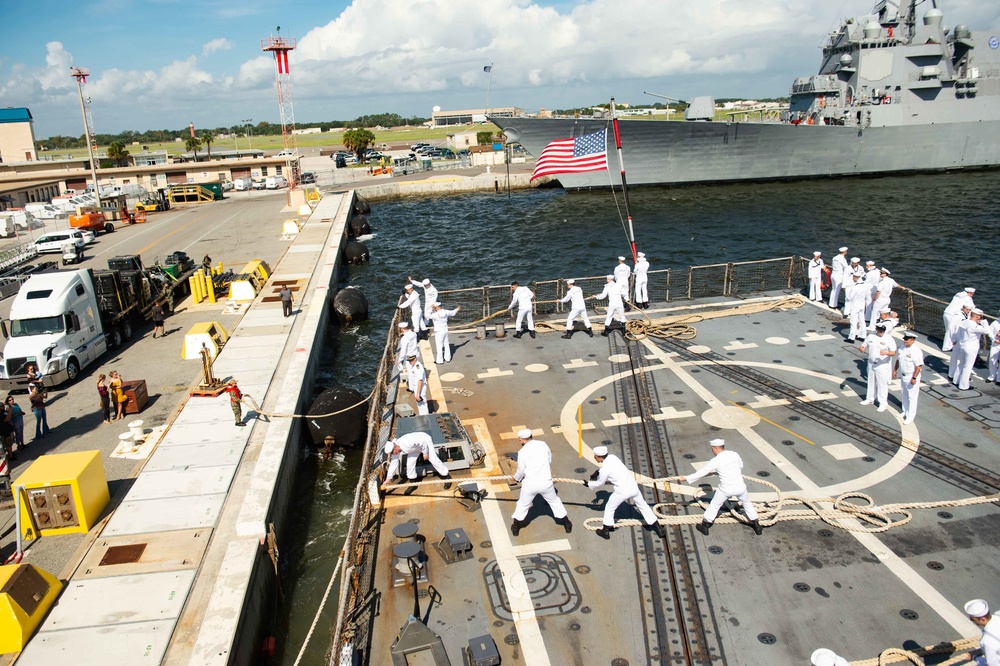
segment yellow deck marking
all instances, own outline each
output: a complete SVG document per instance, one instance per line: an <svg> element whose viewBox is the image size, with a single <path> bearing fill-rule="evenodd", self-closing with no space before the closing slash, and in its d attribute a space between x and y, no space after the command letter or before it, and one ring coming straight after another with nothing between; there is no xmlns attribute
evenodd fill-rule
<svg viewBox="0 0 1000 666"><path fill-rule="evenodd" d="M762 420L802 440L803 441L815 446L816 443L770 420L751 410L732 401L727 401L731 404L747 412L756 416Z"/></svg>

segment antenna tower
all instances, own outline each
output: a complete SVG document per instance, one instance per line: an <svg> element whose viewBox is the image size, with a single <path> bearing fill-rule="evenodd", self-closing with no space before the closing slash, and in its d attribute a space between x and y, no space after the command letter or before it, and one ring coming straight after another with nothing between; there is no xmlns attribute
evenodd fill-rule
<svg viewBox="0 0 1000 666"><path fill-rule="evenodd" d="M275 29L278 34L261 40L262 51L273 53L275 62L276 80L276 86L280 112L283 142L289 185L290 189L296 187L299 182L299 159L294 131L295 127L292 98L292 84L289 65L289 52L296 48L296 38L280 37L280 25Z"/></svg>
<svg viewBox="0 0 1000 666"><path fill-rule="evenodd" d="M85 128L85 137L88 149L95 196L98 210L101 206L99 187L96 170L95 152L97 147L89 97L84 94L86 80L90 75L90 70L86 68L70 67L70 75L77 80L81 107Z"/></svg>

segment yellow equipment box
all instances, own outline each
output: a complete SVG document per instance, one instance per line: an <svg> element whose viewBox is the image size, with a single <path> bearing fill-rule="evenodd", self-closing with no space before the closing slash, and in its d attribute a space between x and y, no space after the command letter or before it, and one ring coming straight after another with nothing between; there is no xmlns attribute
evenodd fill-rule
<svg viewBox="0 0 1000 666"><path fill-rule="evenodd" d="M259 258L248 263L230 284L229 299L235 301L252 301L263 287L270 275L270 269L267 263Z"/></svg>
<svg viewBox="0 0 1000 666"><path fill-rule="evenodd" d="M24 564L0 566L0 653L12 653L22 651L64 586L55 576L30 564Z"/></svg>
<svg viewBox="0 0 1000 666"><path fill-rule="evenodd" d="M20 512L22 536L26 539L32 539L42 535L55 535L71 533L87 533L95 523L109 501L109 492L100 451L85 451L71 453L44 455L35 460L13 483L15 490L23 486L24 490L18 503Z"/></svg>
<svg viewBox="0 0 1000 666"><path fill-rule="evenodd" d="M228 339L228 334L218 322L203 322L193 325L185 335L182 359L199 359L203 343L207 347L210 353L210 358L214 359Z"/></svg>

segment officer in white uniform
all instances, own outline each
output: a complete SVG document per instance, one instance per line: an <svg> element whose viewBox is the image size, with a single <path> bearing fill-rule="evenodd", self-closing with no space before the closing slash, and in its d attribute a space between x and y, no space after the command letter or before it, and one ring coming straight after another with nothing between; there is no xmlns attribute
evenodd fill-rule
<svg viewBox="0 0 1000 666"><path fill-rule="evenodd" d="M942 347L942 351L951 351L953 348L953 342L951 338L962 318L961 314L963 307L967 306L970 312L975 306L973 298L975 292L975 288L967 287L962 291L956 293L949 304L945 309L943 315L945 334Z"/></svg>
<svg viewBox="0 0 1000 666"><path fill-rule="evenodd" d="M422 287L424 294L424 315L425 321L429 320L432 309L432 304L438 301L438 290L427 277L418 283L410 276L407 278L414 287Z"/></svg>
<svg viewBox="0 0 1000 666"><path fill-rule="evenodd" d="M810 300L820 302L822 301L822 283L823 270L825 264L821 257L821 252L815 251L813 254L813 258L808 265L808 275L810 288L810 292L809 296Z"/></svg>
<svg viewBox="0 0 1000 666"><path fill-rule="evenodd" d="M917 337L910 330L903 333L903 347L897 350L892 375L893 379L899 378L901 385L902 420L904 424L912 423L915 418L920 386L920 376L924 362L924 357L922 351L915 341Z"/></svg>
<svg viewBox="0 0 1000 666"><path fill-rule="evenodd" d="M849 279L849 265L846 255L849 248L845 246L839 248L839 253L833 258L831 270L831 291L828 303L829 307L834 308L839 307L839 300L840 294L844 281Z"/></svg>
<svg viewBox="0 0 1000 666"><path fill-rule="evenodd" d="M441 303L436 301L432 303L432 311L429 317L433 327L436 346L436 364L440 364L451 361L452 357L451 347L449 341L449 331L448 320L459 312L461 308L460 306L450 310L443 309Z"/></svg>
<svg viewBox="0 0 1000 666"><path fill-rule="evenodd" d="M613 272L615 279L615 281L619 286L624 297L627 298L630 292L629 287L629 278L631 274L631 270L626 263L626 257L622 256L618 256L618 263Z"/></svg>
<svg viewBox="0 0 1000 666"><path fill-rule="evenodd" d="M867 334L865 315L866 299L870 293L869 288L862 280L862 275L856 273L851 276L852 283L846 288L845 297L845 307L844 314L849 317L851 326L848 336L848 342L863 340Z"/></svg>
<svg viewBox="0 0 1000 666"><path fill-rule="evenodd" d="M813 652L810 658L810 666L849 666L849 662L844 658L838 655L834 652L826 648L819 648Z"/></svg>
<svg viewBox="0 0 1000 666"><path fill-rule="evenodd" d="M869 291L866 297L866 303L865 318L867 322L871 317L873 297L877 290L878 282L880 278L880 271L875 265L875 261L869 260L866 264L864 283L868 286Z"/></svg>
<svg viewBox="0 0 1000 666"><path fill-rule="evenodd" d="M407 373L408 371L407 386L409 391L413 393L418 415L425 415L429 414L429 409L427 403L427 376L424 368L415 355L408 356Z"/></svg>
<svg viewBox="0 0 1000 666"><path fill-rule="evenodd" d="M422 310L419 295L415 292L412 284L408 283L405 286L405 292L399 305L400 309L410 309L413 332L419 337L421 332L427 329Z"/></svg>
<svg viewBox="0 0 1000 666"><path fill-rule="evenodd" d="M870 327L875 325L876 321L883 310L890 307L891 296L893 289L898 284L890 277L890 271L884 267L880 269L880 278L877 284L877 288L873 294L873 300L871 314Z"/></svg>
<svg viewBox="0 0 1000 666"><path fill-rule="evenodd" d="M637 252L637 260L633 269L633 273L635 300L637 306L644 309L649 307L648 296L648 275L649 263L643 252Z"/></svg>
<svg viewBox="0 0 1000 666"><path fill-rule="evenodd" d="M977 308L971 311L969 319L960 324L954 340L955 348L958 352L953 381L960 390L966 390L970 388L970 380L974 364L980 348L980 336L991 334L990 327L982 321L984 313L981 309Z"/></svg>
<svg viewBox="0 0 1000 666"><path fill-rule="evenodd" d="M991 613L988 603L982 599L974 599L965 604L964 609L970 620L983 631L979 649L967 653L970 659L975 659L974 663L980 666L1000 666L1000 619L995 618Z"/></svg>
<svg viewBox="0 0 1000 666"><path fill-rule="evenodd" d="M512 299L508 309L513 309L516 303L518 308L516 320L514 338L520 338L523 334L521 328L522 322L527 318L527 330L532 339L536 337L533 321L532 307L532 302L534 298L533 292L527 286L519 286L517 282L512 282L511 287L512 295Z"/></svg>
<svg viewBox="0 0 1000 666"><path fill-rule="evenodd" d="M564 298L560 299L561 303L570 303L570 311L567 317L566 324L566 332L561 337L565 339L571 339L574 327L573 323L577 317L581 317L586 329L586 331L590 337L593 337L592 327L587 314L587 310L583 293L581 288L575 285L575 279L568 279L566 282L569 288Z"/></svg>
<svg viewBox="0 0 1000 666"><path fill-rule="evenodd" d="M437 455L430 435L423 432L412 432L387 441L383 449L390 461L386 479L392 479L400 469L401 455L407 455L406 476L409 481L417 480L416 466L421 456L430 463L438 476L442 478L449 478L449 471ZM411 493L415 488L407 490L407 494ZM450 488L450 483L445 485L445 489Z"/></svg>
<svg viewBox="0 0 1000 666"><path fill-rule="evenodd" d="M955 345L955 341L958 335L960 325L968 320L971 314L973 307L967 304L962 304L960 308L959 314L950 320L950 328L946 333L946 339L949 340L951 345L948 372L948 379L954 379L961 352L960 348Z"/></svg>
<svg viewBox="0 0 1000 666"><path fill-rule="evenodd" d="M763 530L758 520L758 514L750 499L742 474L743 462L739 454L725 449L725 443L722 438L709 441L714 457L693 474L681 478L686 483L692 483L711 473L716 473L720 478L718 487L700 524L695 527L698 531L707 536L722 506L729 497L737 497L751 526L757 535L761 535Z"/></svg>
<svg viewBox="0 0 1000 666"><path fill-rule="evenodd" d="M551 451L545 442L533 439L530 429L521 429L517 434L521 448L518 454L518 465L513 479L521 484L521 491L512 518L511 532L514 536L518 536L520 529L527 525L525 519L535 497L540 494L552 510L556 523L562 525L567 533L572 532L572 525L565 508L555 491L551 470Z"/></svg>
<svg viewBox="0 0 1000 666"><path fill-rule="evenodd" d="M991 344L989 359L989 370L988 381L993 381L1000 384L1000 319L993 321L990 326Z"/></svg>
<svg viewBox="0 0 1000 666"><path fill-rule="evenodd" d="M595 296L596 299L608 299L607 314L604 324L605 328L601 335L606 337L610 334L608 327L617 313L619 321L625 321L625 316L620 287L615 281L615 275L607 275L605 287L601 294Z"/></svg>
<svg viewBox="0 0 1000 666"><path fill-rule="evenodd" d="M595 532L601 538L610 539L610 532L615 529L615 511L623 502L631 502L639 512L646 524L653 529L660 538L666 538L665 528L661 525L643 497L633 474L617 456L609 454L607 446L598 446L593 449L595 460L602 467L591 477L582 481L589 489L596 489L609 482L613 487L613 491L606 503L603 516L603 526Z"/></svg>
<svg viewBox="0 0 1000 666"><path fill-rule="evenodd" d="M894 339L886 334L886 327L881 324L876 324L874 332L869 334L860 347L860 351L868 354L868 377L866 397L860 404L865 405L870 405L874 402L878 403L878 413L887 410L888 386L891 377L892 357L896 355L897 347Z"/></svg>
<svg viewBox="0 0 1000 666"><path fill-rule="evenodd" d="M417 336L409 327L408 323L404 321L398 324L400 335L397 354L398 366L401 371L406 369L406 361L411 356L415 357L418 353L418 347Z"/></svg>

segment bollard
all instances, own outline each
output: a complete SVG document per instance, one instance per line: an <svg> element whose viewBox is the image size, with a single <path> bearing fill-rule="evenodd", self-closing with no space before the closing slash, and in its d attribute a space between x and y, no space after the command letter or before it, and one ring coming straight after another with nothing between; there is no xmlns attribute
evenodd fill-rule
<svg viewBox="0 0 1000 666"><path fill-rule="evenodd" d="M214 282L211 272L205 276L205 284L206 294L209 302L213 304L216 303L216 298Z"/></svg>
<svg viewBox="0 0 1000 666"><path fill-rule="evenodd" d="M129 451L134 449L134 442L133 435L130 431L119 435L119 447L124 451Z"/></svg>
<svg viewBox="0 0 1000 666"><path fill-rule="evenodd" d="M505 329L505 325L502 323L497 323L495 327L495 332L496 330L495 337L500 340L506 336Z"/></svg>
<svg viewBox="0 0 1000 666"><path fill-rule="evenodd" d="M139 442L144 441L145 435L143 427L144 421L140 419L130 421L127 425L135 442Z"/></svg>
<svg viewBox="0 0 1000 666"><path fill-rule="evenodd" d="M196 304L201 302L201 298L198 289L198 283L194 274L189 279L189 283L191 295L194 302Z"/></svg>
<svg viewBox="0 0 1000 666"><path fill-rule="evenodd" d="M486 339L487 335L486 330L486 325L482 323L476 326L476 339L481 340Z"/></svg>

